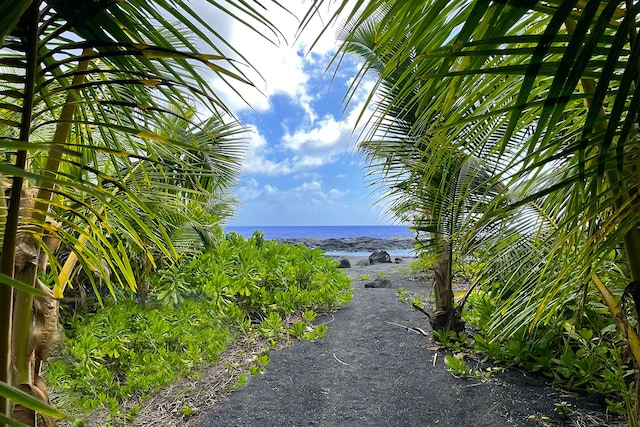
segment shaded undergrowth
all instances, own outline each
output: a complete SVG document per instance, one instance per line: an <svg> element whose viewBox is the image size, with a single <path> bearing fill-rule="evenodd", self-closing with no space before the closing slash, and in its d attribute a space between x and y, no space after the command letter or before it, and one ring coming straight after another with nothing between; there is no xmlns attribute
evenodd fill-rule
<svg viewBox="0 0 640 427"><path fill-rule="evenodd" d="M544 321L534 322L521 322L520 327L511 333L505 335L496 320L504 316L505 299L515 297L506 291L501 283L483 284L479 283L466 295L471 283L476 283L476 276L479 266L472 262L455 264L456 284L464 283L466 289L456 292L457 303L465 302L461 313L468 327L463 333L434 331L434 337L439 344L454 352L445 358L448 369L453 375L464 378L490 375L492 370L515 367L549 380L557 387L566 391L596 397L607 412L629 415L635 398L634 368L629 348L600 296L594 291L582 291L565 298L562 309ZM422 306L427 301L399 292L399 299ZM475 367L469 356L481 362L489 362L492 367L489 371ZM411 267L415 271L425 271L429 267L419 260Z"/></svg>

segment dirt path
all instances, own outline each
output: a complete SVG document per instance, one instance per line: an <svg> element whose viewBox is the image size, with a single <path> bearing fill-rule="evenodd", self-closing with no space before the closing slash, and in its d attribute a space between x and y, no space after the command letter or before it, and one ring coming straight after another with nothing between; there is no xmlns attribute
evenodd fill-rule
<svg viewBox="0 0 640 427"><path fill-rule="evenodd" d="M402 326L417 327L430 332L425 316L399 301L397 288L402 288L415 294L429 294L426 284L398 271L398 266L386 264L366 267L357 266L344 271L354 279L354 297L352 303L329 316L325 316L318 322L329 322L329 330L323 339L316 342L300 342L283 350L271 353L271 361L263 375L254 376L241 388L231 394L227 400L200 415L203 426L506 426L575 425L588 426L617 424L619 420L607 419L595 404L566 396L537 379L531 378L516 370L494 373L488 378L457 379L448 373L444 364L445 351L434 351L430 339ZM391 288L369 289L363 285L373 280L379 272L391 281ZM565 401L574 414L564 418L554 406Z"/></svg>

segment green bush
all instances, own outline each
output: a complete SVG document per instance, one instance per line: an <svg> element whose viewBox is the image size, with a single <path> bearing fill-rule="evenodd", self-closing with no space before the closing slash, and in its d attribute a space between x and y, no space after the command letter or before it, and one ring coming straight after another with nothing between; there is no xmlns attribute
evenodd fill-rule
<svg viewBox="0 0 640 427"><path fill-rule="evenodd" d="M47 366L46 379L56 394L63 394L69 408L81 408L88 412L101 406L108 408L117 416L121 400L133 395L143 396L193 371L201 365L215 363L220 354L238 334L255 334L272 338L291 336L308 339L319 339L326 331L326 325L312 326L317 310L336 307L349 302L351 295L350 281L337 268L337 262L324 256L321 251L264 240L260 232L246 240L235 234L221 235L211 250L197 257L160 270L152 276L152 293L146 306L139 305L131 297L109 302L95 313L77 313L68 319L62 348ZM290 327L282 321L293 312L299 312L301 320Z"/></svg>
<svg viewBox="0 0 640 427"><path fill-rule="evenodd" d="M212 250L194 259L171 268L160 271L156 276L153 296L157 301L172 304L187 299L214 300L221 315L229 305L236 305L253 318L263 318L273 311L288 314L305 307L335 307L346 303L350 300L349 281L336 267L337 263L332 259L325 257L322 251L265 240L258 231L254 236L246 240L238 234L230 233L217 241ZM185 286L185 278L190 278L190 283ZM170 273L166 270L175 270Z"/></svg>
<svg viewBox="0 0 640 427"><path fill-rule="evenodd" d="M474 352L485 356L485 360L504 366L514 366L552 380L556 386L572 392L591 393L601 396L611 411L621 414L627 412L635 394L634 371L630 356L622 354L626 348L624 340L607 308L602 302L600 295L594 292L586 293L582 290L564 298L562 308L548 319L532 324L525 322L514 332L508 335L494 326L504 304L511 298L518 287L516 282L508 288L500 276L494 276L492 283L482 285L483 291L471 293L463 309L463 318L473 332L473 338L448 334L434 334L439 343L455 352ZM454 274L460 280L474 281L485 266L476 261L465 263L454 262ZM412 270L420 272L429 268L427 257L412 264ZM450 361L449 370L456 370L462 372L462 362Z"/></svg>
<svg viewBox="0 0 640 427"><path fill-rule="evenodd" d="M580 298L566 300L563 311L546 323L540 322L533 328L524 324L518 331L507 338L489 328L496 311L499 298L490 292L471 294L463 314L466 322L477 330L473 338L473 350L502 365L515 366L548 378L561 388L572 391L594 393L603 397L611 411L625 413L625 403L634 392L632 364L622 358L620 349L624 348L623 340L606 308L600 301L598 295L587 295L584 301Z"/></svg>

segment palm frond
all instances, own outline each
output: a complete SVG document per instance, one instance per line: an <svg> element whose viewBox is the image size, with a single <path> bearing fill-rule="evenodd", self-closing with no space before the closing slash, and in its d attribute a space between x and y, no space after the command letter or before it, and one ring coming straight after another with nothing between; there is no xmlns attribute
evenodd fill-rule
<svg viewBox="0 0 640 427"><path fill-rule="evenodd" d="M514 315L501 317L497 326L511 333L521 325L549 319L567 297L590 283L593 274L611 266L609 261L615 253L618 265L626 261L629 280L640 277L640 262L634 254L640 241L638 217L638 106L636 65L639 42L633 30L640 6L617 2L548 2L508 3L422 1L409 3L374 1L353 19L342 53L358 53L367 63L362 72L374 70L378 78L374 94L368 99L375 112L368 141L363 147L382 178L381 184L391 188L384 195L395 195L397 212L422 212L428 230L452 229L445 216L470 219L468 228L459 227L458 239L478 249L478 235L488 244L485 283L500 282L507 301L501 312ZM487 174L477 174L467 187L479 190L476 195L459 187L459 179L451 181L452 187L470 201L462 211L453 210L443 186L433 184L456 169L454 159L462 154L463 162L480 160ZM420 150L406 149L400 136L413 148L417 141L440 139L451 145L428 162L416 163Z"/></svg>

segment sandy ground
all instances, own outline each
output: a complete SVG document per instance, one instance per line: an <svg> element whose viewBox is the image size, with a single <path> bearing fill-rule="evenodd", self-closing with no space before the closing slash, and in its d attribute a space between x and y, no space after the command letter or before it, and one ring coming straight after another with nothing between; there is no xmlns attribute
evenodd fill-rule
<svg viewBox="0 0 640 427"><path fill-rule="evenodd" d="M181 399L199 410L195 415L184 417L166 399L158 399L167 408L174 408L172 412L158 410L157 405L145 405L135 425L260 426L557 426L582 426L623 425L620 419L608 417L597 403L564 394L543 381L516 370L492 373L489 377L458 379L447 372L444 359L447 352L434 346L430 337L416 332L415 327L430 334L430 327L424 314L410 308L408 302L400 301L399 293L429 299L431 278L413 276L407 267L412 259L406 258L399 264L378 264L370 266L356 266L360 258L351 257L352 268L344 269L345 274L353 279L354 299L346 306L317 320L330 326L325 337L315 342L303 341L270 353L270 363L262 375L251 376L245 385L228 395L219 387L233 381L213 375L219 383L212 383L207 374L195 384L184 385ZM391 288L364 288L376 277L389 278ZM570 416L564 416L555 409L557 404L568 405ZM470 366L483 370L487 367L474 359L466 359Z"/></svg>

